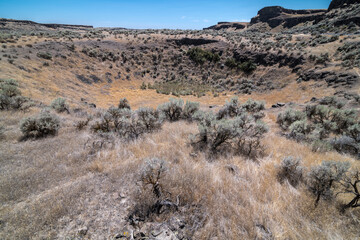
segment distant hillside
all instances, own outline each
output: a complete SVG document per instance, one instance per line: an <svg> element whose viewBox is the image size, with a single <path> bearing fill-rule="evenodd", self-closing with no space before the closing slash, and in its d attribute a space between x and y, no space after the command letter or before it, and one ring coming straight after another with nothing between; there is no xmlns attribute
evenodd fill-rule
<svg viewBox="0 0 360 240"><path fill-rule="evenodd" d="M17 28L22 28L26 27L36 29L46 28L59 29L61 28L66 29L78 30L87 29L92 29L93 27L94 26L84 25L79 25L61 24L57 24L51 23L47 24L37 23L32 21L24 20L18 20L10 19L0 18L0 30L7 30L11 29L13 30Z"/></svg>

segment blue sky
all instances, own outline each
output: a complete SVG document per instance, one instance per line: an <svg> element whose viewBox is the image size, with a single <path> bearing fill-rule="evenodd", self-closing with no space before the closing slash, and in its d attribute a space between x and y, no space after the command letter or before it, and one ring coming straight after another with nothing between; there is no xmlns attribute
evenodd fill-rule
<svg viewBox="0 0 360 240"><path fill-rule="evenodd" d="M30 20L42 23L53 23L76 24L92 25L96 27L115 27L138 28L160 28L183 29L199 29L215 24L220 21L248 21L257 14L257 11L266 6L272 6L276 5L294 9L312 9L327 8L331 0L224 0L220 1L210 0L182 0L178 1L172 0L104 0L100 1L88 0L0 0L0 18L8 18L26 20Z"/></svg>

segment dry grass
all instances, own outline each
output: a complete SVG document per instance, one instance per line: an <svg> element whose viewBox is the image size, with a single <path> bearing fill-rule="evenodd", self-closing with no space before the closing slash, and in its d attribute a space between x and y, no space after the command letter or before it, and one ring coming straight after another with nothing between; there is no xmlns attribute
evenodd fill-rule
<svg viewBox="0 0 360 240"><path fill-rule="evenodd" d="M17 142L15 136L20 136L16 126L23 113L5 113L0 121L7 121L10 131L6 133L6 141L2 141L0 149L1 169L1 222L0 239L32 239L74 237L78 236L78 229L84 226L88 228L87 238L92 239L100 239L106 236L110 237L128 227L126 217L136 202L140 199L139 170L145 158L156 157L166 160L168 169L161 183L165 190L172 193L172 198L179 196L182 213L190 226L196 229L196 222L201 226L189 235L196 239L247 239L262 238L289 239L355 239L359 234L358 221L360 214L358 209L341 215L333 203L322 202L315 210L313 206L313 199L302 185L296 189L286 183L282 185L276 179L276 165L286 156L301 157L306 167L318 164L323 160L346 160L352 162L355 167L360 164L350 157L331 152L325 154L313 153L309 147L283 138L276 134L276 128L271 116L265 119L273 128L264 140L268 153L266 157L255 162L241 157L221 158L210 163L202 153L194 157L188 142L188 135L197 131L196 125L184 122L166 123L159 132L146 135L135 141L127 143L115 137L107 148L93 151L87 147L93 141L102 140L86 132L76 132L71 123L75 117L65 114L61 116L65 123L58 136L35 141ZM165 221L172 216L179 216L176 212L155 217L152 221ZM198 216L195 220L190 216Z"/></svg>
<svg viewBox="0 0 360 240"><path fill-rule="evenodd" d="M172 194L168 197L173 201L179 200L181 210L153 216L148 222L164 222L174 217L185 219L186 235L194 239L358 239L360 234L359 225L360 213L358 208L340 215L335 202L321 202L315 210L312 197L302 184L297 189L286 183L280 184L276 177L276 167L285 156L300 157L307 169L325 160L350 161L354 167L360 167L359 162L351 157L334 152L314 153L309 146L286 139L278 134L279 129L275 123L278 110L268 110L265 121L270 127L270 131L263 140L267 153L265 157L254 161L237 156L231 157L220 157L214 161L209 161L203 153L194 154L188 139L189 135L197 132L197 124L188 122L165 123L159 132L147 134L134 141L126 142L114 134L109 136L107 140L91 133L88 129L78 132L72 124L81 117L75 114L60 114L62 126L57 136L38 140L20 141L19 123L22 118L38 113L40 109L34 108L27 112L1 112L0 123L6 127L5 139L0 141L0 239L80 239L78 229L88 227L85 239L108 239L130 227L127 218L136 205L151 204L154 199L150 190L142 188L139 176L141 167L147 158L157 157L166 160L167 170L160 183L164 191ZM15 62L33 70L28 73L5 61L0 62L0 78L17 78L24 95L48 104L58 96L66 97L73 108L80 106L87 111L92 111L79 102L82 97L102 108L117 105L120 98L125 97L129 100L133 109L143 106L155 107L169 99L170 95L157 94L155 90L139 90L142 80L134 79L88 85L73 79L75 74L87 74L86 65L96 66L97 76L102 77L109 71L115 77L118 70L91 58L78 59L69 55L67 62L58 57L47 67L42 66L43 61L18 58ZM242 103L250 97L256 100L265 100L268 107L277 102L295 102L303 105L313 97L333 95L335 90L314 82L295 83L296 74L276 82L286 87L279 90L238 96ZM182 99L200 102L203 109L211 105L223 105L233 94L221 95L215 99L210 93L203 97L186 96ZM133 36L119 39L107 36L106 40L128 43L136 40ZM43 42L47 38L27 37L27 43ZM168 36L157 35L158 39L165 40ZM102 148L98 142L106 141Z"/></svg>

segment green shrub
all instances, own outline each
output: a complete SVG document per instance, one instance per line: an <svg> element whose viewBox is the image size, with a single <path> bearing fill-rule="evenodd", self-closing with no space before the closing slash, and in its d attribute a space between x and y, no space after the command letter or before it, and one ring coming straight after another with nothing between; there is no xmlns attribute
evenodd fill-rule
<svg viewBox="0 0 360 240"><path fill-rule="evenodd" d="M65 112L65 111L69 113L69 108L67 104L66 105L66 100L63 98L58 98L52 101L51 106L56 112L60 113Z"/></svg>
<svg viewBox="0 0 360 240"><path fill-rule="evenodd" d="M158 107L159 112L160 112L164 115L167 120L171 121L175 121L179 120L182 114L183 107L184 103L182 99L178 99L170 98L170 101L166 103L162 104Z"/></svg>
<svg viewBox="0 0 360 240"><path fill-rule="evenodd" d="M297 121L291 124L289 128L290 132L290 136L298 141L304 140L306 139L306 135L310 133L312 129L311 128L311 127L307 122L306 120L300 120L302 121Z"/></svg>
<svg viewBox="0 0 360 240"><path fill-rule="evenodd" d="M198 64L202 65L203 64L207 61L212 62L216 62L220 61L220 57L217 53L213 53L213 52L201 49L202 48L194 47L196 48L191 48L187 53L191 60Z"/></svg>
<svg viewBox="0 0 360 240"><path fill-rule="evenodd" d="M200 104L197 102L186 101L186 103L183 109L182 114L182 118L186 119L187 120L192 121L195 113L199 110L199 108Z"/></svg>
<svg viewBox="0 0 360 240"><path fill-rule="evenodd" d="M244 72L244 73L249 74L256 70L257 66L251 61L248 61L244 62L239 65L239 69Z"/></svg>
<svg viewBox="0 0 360 240"><path fill-rule="evenodd" d="M54 115L51 114L47 111L43 111L38 115L33 117L29 117L22 120L20 125L20 129L23 134L25 138L36 138L45 137L49 135L56 135L60 127L60 122L58 118Z"/></svg>
<svg viewBox="0 0 360 240"><path fill-rule="evenodd" d="M291 157L286 157L284 158L279 166L277 166L277 177L280 183L283 183L286 179L292 186L296 187L302 180L303 182L303 172L304 168L301 165L301 159L292 157L290 156Z"/></svg>
<svg viewBox="0 0 360 240"><path fill-rule="evenodd" d="M288 109L284 112L279 114L277 118L277 122L280 126L282 129L287 130L291 124L297 121L305 120L306 118L305 114L303 112L290 109Z"/></svg>
<svg viewBox="0 0 360 240"><path fill-rule="evenodd" d="M233 69L237 69L242 71L247 74L249 74L256 70L257 66L250 60L243 62L239 62L232 58L230 58L226 60L225 65L230 68Z"/></svg>

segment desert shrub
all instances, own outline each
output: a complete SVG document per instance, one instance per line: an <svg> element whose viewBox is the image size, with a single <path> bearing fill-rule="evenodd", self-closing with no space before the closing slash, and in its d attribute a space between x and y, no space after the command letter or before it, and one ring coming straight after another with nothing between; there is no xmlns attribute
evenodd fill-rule
<svg viewBox="0 0 360 240"><path fill-rule="evenodd" d="M357 124L354 124L348 127L347 132L350 137L352 137L355 141L360 142L360 123L355 123Z"/></svg>
<svg viewBox="0 0 360 240"><path fill-rule="evenodd" d="M81 120L77 121L74 125L77 130L79 131L83 130L86 126L88 126L89 123L91 119L91 117L87 117L85 120Z"/></svg>
<svg viewBox="0 0 360 240"><path fill-rule="evenodd" d="M5 133L4 135L5 131L5 127L1 125L0 126L0 140L1 140L5 138Z"/></svg>
<svg viewBox="0 0 360 240"><path fill-rule="evenodd" d="M310 171L307 176L307 186L310 192L316 197L315 202L316 207L321 199L331 199L333 196L333 189L335 182L339 181L346 173L350 167L350 164L347 162L323 161L320 166L312 167Z"/></svg>
<svg viewBox="0 0 360 240"><path fill-rule="evenodd" d="M347 204L343 204L342 206L342 210L345 210L349 208L355 208L360 207L359 201L360 199L360 171L358 170L354 170L346 173L339 181L340 188L338 192L337 191L337 195L341 194L345 194L348 196L352 196L351 200Z"/></svg>
<svg viewBox="0 0 360 240"><path fill-rule="evenodd" d="M297 121L291 124L289 128L290 132L290 136L298 141L304 140L306 139L306 135L310 133L312 129L311 130L311 125L308 124L306 120L299 120L301 121Z"/></svg>
<svg viewBox="0 0 360 240"><path fill-rule="evenodd" d="M244 62L239 65L239 69L244 72L244 73L249 74L256 70L257 66L251 61L250 60L245 62Z"/></svg>
<svg viewBox="0 0 360 240"><path fill-rule="evenodd" d="M320 139L316 139L312 142L311 147L313 152L325 152L333 150L333 146L328 141L318 140Z"/></svg>
<svg viewBox="0 0 360 240"><path fill-rule="evenodd" d="M288 129L291 124L297 121L305 120L306 116L303 112L295 110L289 109L288 109L284 112L279 114L277 118L277 122L280 126L281 128L285 130Z"/></svg>
<svg viewBox="0 0 360 240"><path fill-rule="evenodd" d="M38 52L37 55L37 57L49 60L53 59L52 58L52 57L51 53L47 52Z"/></svg>
<svg viewBox="0 0 360 240"><path fill-rule="evenodd" d="M137 111L137 115L140 122L143 125L147 132L150 132L160 128L162 123L162 118L160 115L159 111L151 108L145 107L143 108L139 108Z"/></svg>
<svg viewBox="0 0 360 240"><path fill-rule="evenodd" d="M1 94L0 95L0 109L3 110L9 109L11 104L11 98L5 95Z"/></svg>
<svg viewBox="0 0 360 240"><path fill-rule="evenodd" d="M35 104L28 98L23 96L16 96L12 98L11 97L10 107L13 109L17 110L21 110L25 111L26 110Z"/></svg>
<svg viewBox="0 0 360 240"><path fill-rule="evenodd" d="M69 108L67 104L65 99L63 98L57 98L52 101L51 106L56 112L60 113L64 112L68 112L69 114Z"/></svg>
<svg viewBox="0 0 360 240"><path fill-rule="evenodd" d="M195 113L199 110L199 108L200 104L197 102L186 101L186 102L183 109L182 114L182 118L186 119L187 120L192 121Z"/></svg>
<svg viewBox="0 0 360 240"><path fill-rule="evenodd" d="M229 68L233 69L238 67L238 62L233 58L228 58L225 63L225 66L229 67Z"/></svg>
<svg viewBox="0 0 360 240"><path fill-rule="evenodd" d="M57 116L51 114L47 111L42 111L39 115L23 119L20 124L20 129L23 134L25 138L36 138L45 137L49 135L56 135L60 127L60 122Z"/></svg>
<svg viewBox="0 0 360 240"><path fill-rule="evenodd" d="M253 118L245 119L241 117L237 117L238 120L242 129L241 133L236 139L236 153L245 155L251 157L255 157L258 155L263 153L263 147L261 144L261 139L263 138L264 134L268 132L268 128L266 124L260 121L255 122L255 120L251 120ZM250 120L250 123L246 122Z"/></svg>
<svg viewBox="0 0 360 240"><path fill-rule="evenodd" d="M147 89L147 84L146 86L145 82L142 82L142 86L141 84L140 89L145 90Z"/></svg>
<svg viewBox="0 0 360 240"><path fill-rule="evenodd" d="M263 112L256 112L251 115L254 117L255 121L257 121L265 117L265 113Z"/></svg>
<svg viewBox="0 0 360 240"><path fill-rule="evenodd" d="M360 151L360 147L359 143L354 140L353 138L346 136L341 136L341 137L333 139L330 142L334 149L342 153L349 153L354 155L358 155L358 157L360 157L359 155Z"/></svg>
<svg viewBox="0 0 360 240"><path fill-rule="evenodd" d="M182 99L177 99L171 98L169 102L162 104L159 107L158 105L158 110L164 115L167 120L172 121L176 121L180 119L183 109L183 105L184 103Z"/></svg>
<svg viewBox="0 0 360 240"><path fill-rule="evenodd" d="M4 80L0 80L0 94L10 98L21 95L21 93L19 89L18 88L18 84L15 80L11 79L6 79Z"/></svg>
<svg viewBox="0 0 360 240"><path fill-rule="evenodd" d="M289 157L285 157L277 168L277 177L280 183L283 183L286 179L292 186L296 187L302 180L303 182L303 172L304 168L301 165L301 159L292 157L291 156Z"/></svg>
<svg viewBox="0 0 360 240"><path fill-rule="evenodd" d="M126 98L121 98L123 99L120 99L118 106L119 109L131 109L129 102Z"/></svg>
<svg viewBox="0 0 360 240"><path fill-rule="evenodd" d="M243 109L250 113L256 113L261 111L265 109L265 102L263 101L255 101L251 99L250 99L245 102L245 103L241 105Z"/></svg>
<svg viewBox="0 0 360 240"><path fill-rule="evenodd" d="M128 118L133 114L130 109L124 108L122 109L116 108L112 106L106 112L102 112L99 119L94 122L91 127L92 131L97 132L108 132L112 131L116 132L119 131L121 119L124 118Z"/></svg>
<svg viewBox="0 0 360 240"><path fill-rule="evenodd" d="M136 115L133 111L130 116L131 117L122 117L119 122L119 126L118 131L121 137L125 138L126 139L134 139L138 138L141 134L145 133L147 130L141 121L138 120Z"/></svg>
<svg viewBox="0 0 360 240"><path fill-rule="evenodd" d="M140 173L140 177L142 182L145 186L150 184L152 192L156 195L154 196L158 197L158 198L162 196L162 186L160 181L165 173L167 169L166 167L166 163L164 160L156 158L151 158L153 159L146 159L144 164L141 168Z"/></svg>
<svg viewBox="0 0 360 240"><path fill-rule="evenodd" d="M220 61L220 57L217 53L213 53L213 52L201 49L202 48L194 47L196 48L191 48L187 53L187 54L191 60L198 64L203 64L207 61L212 62L216 62Z"/></svg>
<svg viewBox="0 0 360 240"><path fill-rule="evenodd" d="M11 109L16 110L22 110L24 111L34 105L32 101L29 98L21 96L21 92L18 88L18 82L12 79L5 79L7 80L0 79L0 110L7 110Z"/></svg>
<svg viewBox="0 0 360 240"><path fill-rule="evenodd" d="M242 71L247 74L249 74L256 70L257 66L250 60L243 62L239 62L234 59L234 58L230 58L226 60L225 65L230 68L233 69L237 69Z"/></svg>
<svg viewBox="0 0 360 240"><path fill-rule="evenodd" d="M223 107L219 110L217 114L217 119L219 120L228 117L234 117L242 113L242 109L241 109L239 101L237 97L232 97L229 102L228 100Z"/></svg>
<svg viewBox="0 0 360 240"><path fill-rule="evenodd" d="M319 103L322 105L326 105L334 107L340 109L346 104L345 102L338 99L337 97L333 96L327 96L322 99L321 99Z"/></svg>
<svg viewBox="0 0 360 240"><path fill-rule="evenodd" d="M309 119L315 123L320 124L327 130L334 133L339 134L343 133L347 131L349 127L356 123L357 115L355 109L340 109L323 105L307 105L306 108L306 113Z"/></svg>
<svg viewBox="0 0 360 240"><path fill-rule="evenodd" d="M199 133L191 137L191 145L197 150L208 152L211 156L215 156L226 151L231 150L235 153L245 155L251 157L255 157L262 149L261 143L260 141L263 136L268 130L267 126L260 122L255 122L252 117L245 113L232 119L216 119L216 117L209 113L208 114L201 112L195 115L195 117L199 121L198 126Z"/></svg>
<svg viewBox="0 0 360 240"><path fill-rule="evenodd" d="M137 138L144 133L154 131L160 128L162 123L162 118L158 110L156 110L149 108L141 108L134 112L127 108L120 109L114 107L110 107L107 111L102 113L100 119L96 120L91 126L91 130L95 132L117 132L120 137L126 139L133 139Z"/></svg>

